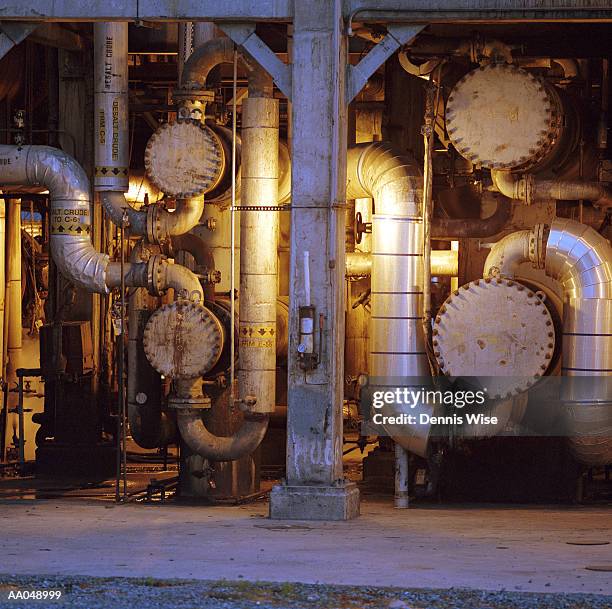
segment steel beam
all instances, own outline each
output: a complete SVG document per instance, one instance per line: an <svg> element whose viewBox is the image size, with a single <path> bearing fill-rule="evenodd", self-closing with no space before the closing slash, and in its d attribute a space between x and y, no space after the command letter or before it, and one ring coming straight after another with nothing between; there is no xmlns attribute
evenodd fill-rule
<svg viewBox="0 0 612 609"><path fill-rule="evenodd" d="M366 84L368 80L372 75L397 49L413 40L424 28L425 24L392 24L387 27L387 34L382 41L375 45L361 61L355 66L347 65L347 87L346 100L349 104L357 95Z"/></svg>
<svg viewBox="0 0 612 609"><path fill-rule="evenodd" d="M358 491L355 485L344 481L342 458L342 423L344 351L344 294L347 107L345 96L345 81L347 58L346 36L342 32L341 0L295 0L295 24L293 42L292 121L292 194L290 288L290 336L288 356L287 480L273 489L270 500L271 518L319 520L343 520L358 515ZM316 362L300 356L300 307L314 306L314 351ZM306 265L309 269L310 290L305 289L307 280Z"/></svg>
<svg viewBox="0 0 612 609"><path fill-rule="evenodd" d="M0 23L0 59L6 55L12 48L20 43L32 32L36 29L37 24L25 23L5 23Z"/></svg>
<svg viewBox="0 0 612 609"><path fill-rule="evenodd" d="M226 23L219 26L226 34L261 66L273 79L277 86L290 101L291 98L291 67L281 61L278 57L259 37L255 32L255 25L247 23Z"/></svg>
<svg viewBox="0 0 612 609"><path fill-rule="evenodd" d="M267 21L291 21L293 12L293 0L233 0L226 2L215 0L108 0L102 2L91 0L39 0L28 2L21 0L8 0L0 6L0 20L9 19L33 21L108 21L112 20L129 21L175 21L179 20L198 21Z"/></svg>

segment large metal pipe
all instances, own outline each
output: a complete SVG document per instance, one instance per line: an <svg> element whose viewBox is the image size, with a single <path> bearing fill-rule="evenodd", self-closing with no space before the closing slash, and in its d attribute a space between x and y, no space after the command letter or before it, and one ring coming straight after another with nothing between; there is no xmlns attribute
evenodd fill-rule
<svg viewBox="0 0 612 609"><path fill-rule="evenodd" d="M591 182L560 180L548 180L538 179L529 174L520 176L507 171L500 171L492 170L491 175L494 185L500 193L509 198L523 201L529 204L533 202L547 200L588 200L601 207L612 207L612 189L605 184L598 182Z"/></svg>
<svg viewBox="0 0 612 609"><path fill-rule="evenodd" d="M153 243L161 242L169 237L187 232L197 224L201 217L204 205L203 198L199 197L179 201L176 211L171 214L156 204L144 210L134 209L125 198L129 185L129 133L128 110L128 24L124 22L101 22L94 24L94 95L96 131L94 188L100 193L101 203L114 224L121 226L125 214L132 235L146 236Z"/></svg>
<svg viewBox="0 0 612 609"><path fill-rule="evenodd" d="M546 273L560 283L564 293L563 348L562 372L570 379L563 386L562 398L567 408L570 442L578 460L588 465L599 465L612 463L612 249L608 241L592 228L572 220L557 218L551 225L547 240L543 231L538 227L531 231L520 231L506 237L492 249L485 264L485 276L496 273L512 276L520 263L530 261L539 263L542 251ZM597 379L585 381L584 377Z"/></svg>
<svg viewBox="0 0 612 609"><path fill-rule="evenodd" d="M395 387L398 378L431 376L425 346L422 323L423 311L423 219L422 178L414 159L396 154L388 143L369 143L351 147L348 152L347 165L347 199L374 198L376 209L372 224L371 317L370 326L370 373L377 385L387 377ZM427 455L429 425L413 426L385 427L395 441L407 450L422 456ZM411 410L412 414L433 411L429 404L421 403Z"/></svg>

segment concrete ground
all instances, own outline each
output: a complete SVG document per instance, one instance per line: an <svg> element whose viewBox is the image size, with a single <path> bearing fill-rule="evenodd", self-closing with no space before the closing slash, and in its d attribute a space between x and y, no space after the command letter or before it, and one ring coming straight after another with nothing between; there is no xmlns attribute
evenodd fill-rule
<svg viewBox="0 0 612 609"><path fill-rule="evenodd" d="M99 501L68 500L0 501L0 573L19 575L38 575L163 578L292 582L416 588L462 588L532 592L612 594L612 556L612 511L607 507L419 506L406 510L395 510L390 499L376 500L362 500L362 517L351 522L284 522L268 520L266 503L234 507L200 507L175 504L157 505L133 504L117 505Z"/></svg>

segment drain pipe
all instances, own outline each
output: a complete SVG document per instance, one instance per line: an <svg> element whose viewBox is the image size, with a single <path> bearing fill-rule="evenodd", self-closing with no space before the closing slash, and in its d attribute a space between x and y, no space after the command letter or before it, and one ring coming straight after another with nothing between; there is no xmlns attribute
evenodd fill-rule
<svg viewBox="0 0 612 609"><path fill-rule="evenodd" d="M347 199L374 198L376 209L372 224L371 313L370 328L370 375L375 378L412 377L430 377L430 369L425 347L422 321L423 313L423 216L422 179L418 166L412 158L396 154L389 144L375 142L351 147L348 152L347 165ZM430 430L430 426L388 426L384 428L401 447L420 456L426 457ZM425 403L419 403L409 414L432 413L434 408Z"/></svg>
<svg viewBox="0 0 612 609"><path fill-rule="evenodd" d="M606 239L590 227L570 219L558 218L553 221L547 238L542 226L530 231L520 231L504 238L490 253L485 264L485 276L498 272L509 277L521 262L544 262L546 273L560 283L564 293L563 350L563 374L571 379L563 387L562 398L567 410L571 446L578 460L590 466L612 463L612 302L612 248ZM593 376L601 382L594 383Z"/></svg>
<svg viewBox="0 0 612 609"><path fill-rule="evenodd" d="M521 176L505 171L492 170L491 175L494 185L499 192L510 199L520 200L528 204L538 201L553 200L590 200L596 207L612 207L612 188L600 182L567 181L561 180L546 180L538 179L529 174Z"/></svg>
<svg viewBox="0 0 612 609"><path fill-rule="evenodd" d="M259 445L267 430L269 415L275 409L276 353L277 249L278 245L278 211L249 210L248 207L275 206L278 200L279 118L278 100L272 99L272 80L258 69L252 73L249 80L249 97L243 101L241 203L243 207L240 218L240 301L239 314L240 364L238 374L238 390L244 417L243 425L232 437L216 437L206 429L200 411L184 409L178 412L178 423L181 436L191 450L203 457L217 461L235 460L254 451Z"/></svg>

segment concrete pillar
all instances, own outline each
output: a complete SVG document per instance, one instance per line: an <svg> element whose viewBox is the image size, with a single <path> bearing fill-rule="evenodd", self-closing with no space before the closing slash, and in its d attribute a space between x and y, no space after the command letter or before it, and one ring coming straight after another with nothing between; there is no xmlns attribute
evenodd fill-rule
<svg viewBox="0 0 612 609"><path fill-rule="evenodd" d="M342 30L341 0L314 0L307 3L295 0L294 13L292 112L292 182L290 327L288 388L287 475L284 483L275 487L271 493L270 514L273 519L344 520L357 516L359 511L359 495L355 484L344 481L342 467L342 424L344 333L345 198L347 109L345 101L346 39ZM314 370L304 370L299 355L299 307L307 305L315 307L314 340L316 353L320 353L320 361ZM306 302L304 283L304 251L309 251L311 302Z"/></svg>

